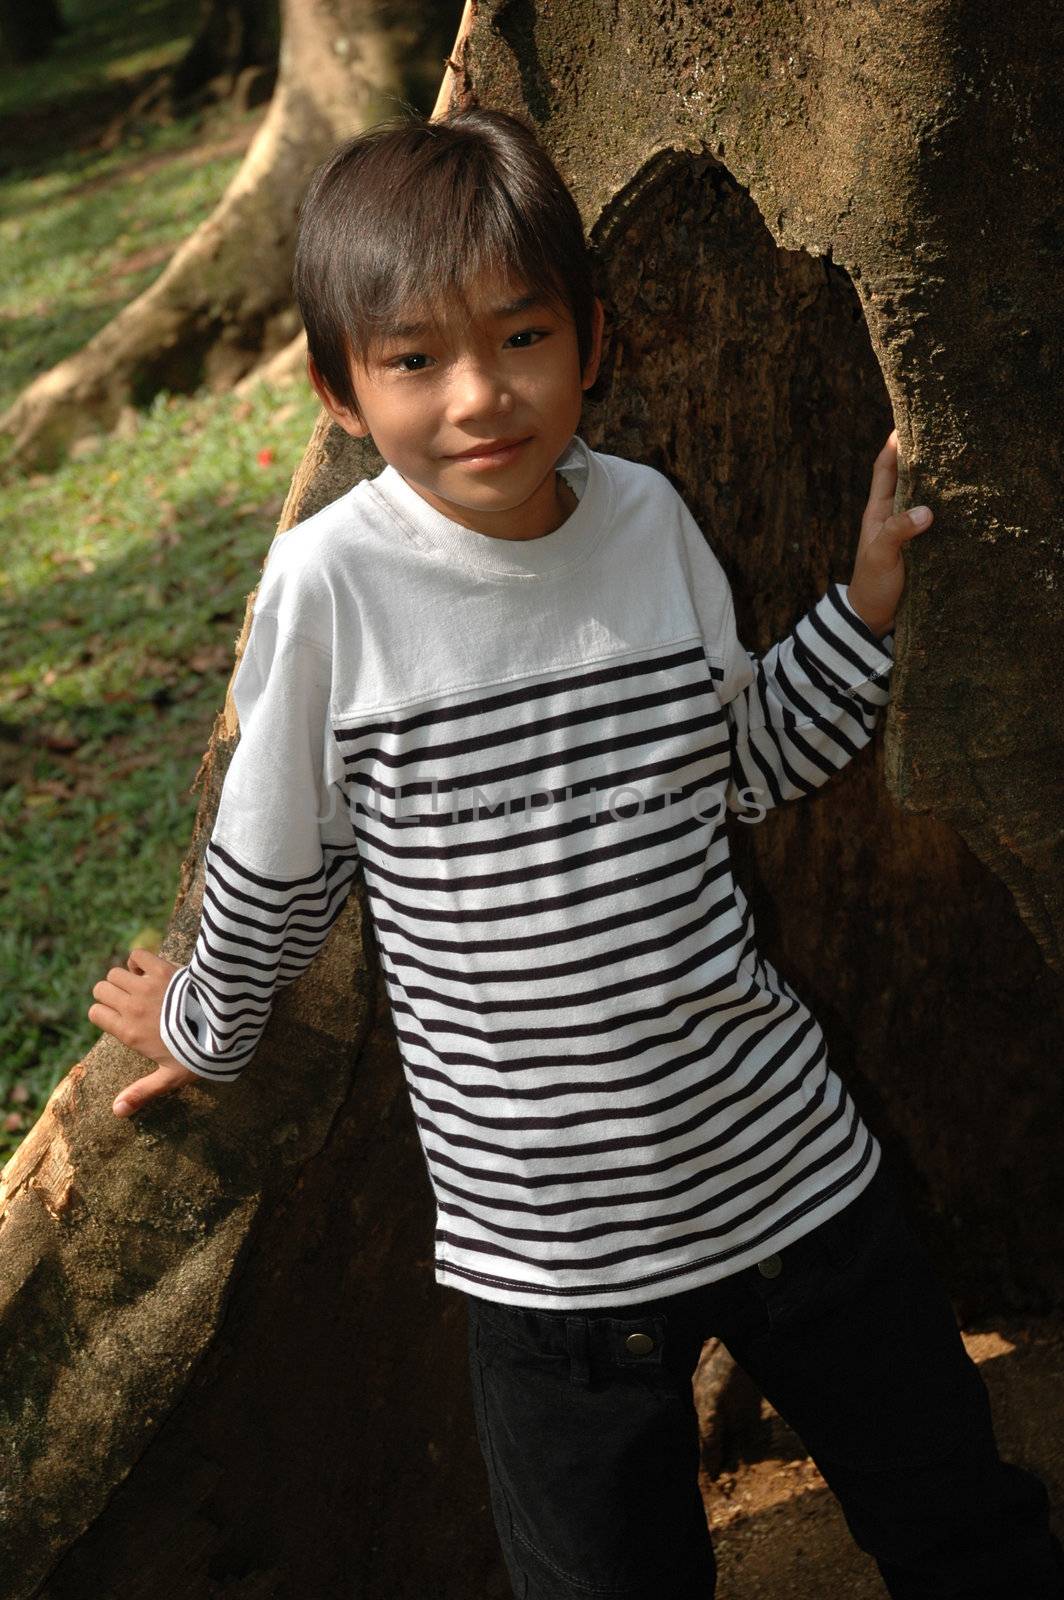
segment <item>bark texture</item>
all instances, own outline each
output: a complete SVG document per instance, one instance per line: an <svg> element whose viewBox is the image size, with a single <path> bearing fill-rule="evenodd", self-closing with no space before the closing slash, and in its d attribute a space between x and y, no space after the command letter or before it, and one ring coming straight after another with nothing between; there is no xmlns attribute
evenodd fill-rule
<svg viewBox="0 0 1064 1600"><path fill-rule="evenodd" d="M1060 128L1050 78L1027 39L1059 26L1048 0L1015 17L985 4L766 0L757 10L710 0L479 0L448 93L525 112L574 187L599 253L611 335L603 379L581 430L592 446L651 461L686 495L732 578L743 642L764 649L833 578L848 578L872 459L895 418L907 467L901 500L927 499L938 520L911 552L885 733L818 794L733 833L761 942L822 1021L831 1054L898 1174L965 1319L989 1308L1050 1309L1061 1304L1061 990L1058 973L1060 806L1051 751L1061 743L1057 659L1060 571L1054 536L1060 378L1049 357L1060 270ZM0 1244L8 1468L1 1598L171 1600L506 1596L471 1424L461 1301L432 1282L432 1205L359 887L315 966L282 996L253 1069L239 1088L194 1089L130 1127L107 1109L132 1063L103 1044L70 1075L6 1172ZM281 526L307 517L381 462L321 417L292 485ZM164 954L186 960L199 921L200 863L236 725L228 705L205 757L198 826ZM709 1394L722 1378L710 1349L700 1380Z"/></svg>

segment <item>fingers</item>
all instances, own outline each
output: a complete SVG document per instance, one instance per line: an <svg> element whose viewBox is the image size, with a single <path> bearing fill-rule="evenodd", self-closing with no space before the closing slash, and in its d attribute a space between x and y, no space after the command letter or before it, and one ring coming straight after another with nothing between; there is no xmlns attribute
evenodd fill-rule
<svg viewBox="0 0 1064 1600"><path fill-rule="evenodd" d="M873 465L870 492L863 520L871 523L884 521L892 515L898 479L898 461L896 448L887 444L877 457Z"/></svg>
<svg viewBox="0 0 1064 1600"><path fill-rule="evenodd" d="M122 996L137 993L137 975L120 966L109 969L105 979L99 980L92 991L97 998L112 1005L121 1004Z"/></svg>
<svg viewBox="0 0 1064 1600"><path fill-rule="evenodd" d="M175 969L172 964L143 949L135 949L130 952L126 967L111 967L106 976L93 987L93 995L114 1013L138 1014L139 1002L146 1003L154 988L150 981L154 976L159 986ZM130 996L135 1001L133 1006L129 1005ZM159 970L153 972L151 963Z"/></svg>
<svg viewBox="0 0 1064 1600"><path fill-rule="evenodd" d="M906 541L929 527L933 519L933 514L928 506L917 506L887 519L881 532L896 541Z"/></svg>
<svg viewBox="0 0 1064 1600"><path fill-rule="evenodd" d="M116 1029L123 1029L127 1018L128 990L105 979L97 982L93 987L92 994L97 1004L90 1007L87 1013L90 1020L118 1036Z"/></svg>
<svg viewBox="0 0 1064 1600"><path fill-rule="evenodd" d="M929 507L923 505L910 508L907 512L893 513L898 477L898 437L896 428L891 431L873 465L870 494L862 520L862 535L864 539L877 540L883 539L895 545L908 540L931 525L933 515Z"/></svg>
<svg viewBox="0 0 1064 1600"><path fill-rule="evenodd" d="M153 1097L155 1074L151 1074L127 1086L113 1102L112 1111L119 1116L128 1116Z"/></svg>
<svg viewBox="0 0 1064 1600"><path fill-rule="evenodd" d="M934 519L929 507L919 506L887 518L869 541L867 549L869 559L880 562L887 559L893 565L899 547L927 529Z"/></svg>
<svg viewBox="0 0 1064 1600"><path fill-rule="evenodd" d="M146 976L162 974L168 979L179 968L176 964L145 948L137 947L130 951L127 961L127 966L131 972Z"/></svg>
<svg viewBox="0 0 1064 1600"><path fill-rule="evenodd" d="M108 1005L99 1002L88 1007L87 1017L95 1025L119 1038L123 1023L121 1014Z"/></svg>
<svg viewBox="0 0 1064 1600"><path fill-rule="evenodd" d="M129 1116L151 1101L183 1086L196 1076L190 1069L177 1065L159 1067L156 1071L135 1081L123 1089L112 1105L113 1112L119 1116Z"/></svg>
<svg viewBox="0 0 1064 1600"><path fill-rule="evenodd" d="M137 964L142 971L150 970L151 966L171 966L164 959L151 950L141 947L135 947L130 951L129 960L130 965Z"/></svg>
<svg viewBox="0 0 1064 1600"><path fill-rule="evenodd" d="M132 974L123 967L111 968L105 979L101 979L93 986L92 993L96 1003L87 1009L88 1019L127 1046L150 1053L151 1031L144 1026L151 1013L148 998L139 987L144 984L144 977Z"/></svg>

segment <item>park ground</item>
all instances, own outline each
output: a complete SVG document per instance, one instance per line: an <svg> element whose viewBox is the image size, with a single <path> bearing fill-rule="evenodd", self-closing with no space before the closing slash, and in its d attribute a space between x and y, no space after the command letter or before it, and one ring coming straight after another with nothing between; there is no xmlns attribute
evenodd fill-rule
<svg viewBox="0 0 1064 1600"><path fill-rule="evenodd" d="M763 1401L760 1439L743 1444L743 1460L726 1462L722 1472L702 1484L720 1570L716 1600L883 1600L886 1591L874 1562L855 1545L838 1504L795 1435ZM963 1332L965 1344L988 1386L1001 1455L1036 1472L1046 1484L1055 1513L1054 1528L1064 1540L1064 1328L1059 1317L987 1319Z"/></svg>

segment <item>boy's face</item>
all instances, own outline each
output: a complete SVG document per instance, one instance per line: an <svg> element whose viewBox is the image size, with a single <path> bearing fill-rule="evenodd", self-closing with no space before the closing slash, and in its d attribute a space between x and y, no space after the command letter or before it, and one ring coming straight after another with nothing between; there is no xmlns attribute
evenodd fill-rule
<svg viewBox="0 0 1064 1600"><path fill-rule="evenodd" d="M352 364L352 378L362 418L335 403L311 358L308 372L323 404L340 426L357 438L369 434L382 457L429 503L452 520L486 535L504 538L536 538L559 526L569 511L558 494L554 466L579 424L584 390L595 381L601 355L603 311L596 299L593 346L586 367L581 372L575 325L567 309L540 304L513 307L528 291L521 282L493 279L477 282L469 292L470 321L450 311L438 320L412 307L407 331L384 341L365 364ZM510 448L469 456L470 449L507 442Z"/></svg>

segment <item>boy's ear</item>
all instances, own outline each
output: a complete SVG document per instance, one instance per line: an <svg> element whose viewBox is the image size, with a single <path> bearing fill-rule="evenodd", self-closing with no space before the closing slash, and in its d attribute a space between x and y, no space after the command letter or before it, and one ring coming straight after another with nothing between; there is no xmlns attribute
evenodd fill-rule
<svg viewBox="0 0 1064 1600"><path fill-rule="evenodd" d="M595 295L593 307L592 342L590 352L582 374L581 385L585 390L591 388L597 378L602 352L604 325L604 308L600 298Z"/></svg>
<svg viewBox="0 0 1064 1600"><path fill-rule="evenodd" d="M336 423L353 437L365 437L368 433L368 428L355 411L338 403L322 377L319 369L312 355L308 351L307 362L308 377L322 404Z"/></svg>

